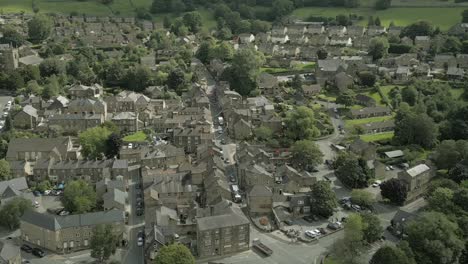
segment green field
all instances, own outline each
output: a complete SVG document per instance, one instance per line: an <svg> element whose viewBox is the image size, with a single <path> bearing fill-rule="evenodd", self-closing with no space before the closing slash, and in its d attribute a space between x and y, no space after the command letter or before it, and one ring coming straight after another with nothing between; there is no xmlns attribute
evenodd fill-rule
<svg viewBox="0 0 468 264"><path fill-rule="evenodd" d="M383 140L387 140L393 138L394 134L394 132L383 132L385 133L369 134L365 135L361 135L360 137L363 141L370 142L378 141Z"/></svg>
<svg viewBox="0 0 468 264"><path fill-rule="evenodd" d="M142 131L140 131L133 134L127 136L123 138L123 141L126 142L141 142L146 141L147 137L147 135Z"/></svg>
<svg viewBox="0 0 468 264"><path fill-rule="evenodd" d="M337 8L308 7L296 9L293 13L293 15L301 19L305 20L311 16L319 16L334 17L340 14L355 14L366 18L358 23L366 26L367 22L367 17L372 16L379 17L383 25L388 26L392 20L397 26L404 26L419 20L425 20L429 21L443 30L447 30L456 23L460 22L462 9L459 7L452 7L432 8L428 7L408 8L392 8L385 10L375 10L371 8Z"/></svg>

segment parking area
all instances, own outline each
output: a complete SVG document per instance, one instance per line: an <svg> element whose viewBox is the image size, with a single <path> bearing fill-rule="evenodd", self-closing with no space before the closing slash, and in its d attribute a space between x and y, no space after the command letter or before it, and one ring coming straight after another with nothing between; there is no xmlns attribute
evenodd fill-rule
<svg viewBox="0 0 468 264"><path fill-rule="evenodd" d="M12 107L13 102L13 98L10 96L0 96L0 130L1 132L4 128L5 123L5 119L9 114Z"/></svg>

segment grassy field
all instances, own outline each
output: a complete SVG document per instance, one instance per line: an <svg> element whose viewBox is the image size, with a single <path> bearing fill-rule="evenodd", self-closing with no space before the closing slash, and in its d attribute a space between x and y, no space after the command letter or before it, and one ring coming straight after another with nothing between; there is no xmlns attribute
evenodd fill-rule
<svg viewBox="0 0 468 264"><path fill-rule="evenodd" d="M369 134L365 135L361 135L360 138L364 141L368 142L372 142L382 140L387 140L393 138L394 134L394 132L384 132L386 133Z"/></svg>
<svg viewBox="0 0 468 264"><path fill-rule="evenodd" d="M147 135L142 131L140 131L133 134L127 136L123 138L123 141L126 142L141 142L146 141L147 137Z"/></svg>
<svg viewBox="0 0 468 264"><path fill-rule="evenodd" d="M428 7L406 8L392 8L385 10L375 10L371 8L356 8L352 9L346 8L332 8L310 7L296 9L293 13L293 15L304 20L312 16L319 16L334 17L339 14L355 14L366 18L358 23L366 26L367 22L367 17L372 16L379 17L383 25L388 26L392 20L397 26L404 26L419 20L425 20L429 21L443 30L447 30L452 26L460 21L462 9L459 7L450 7L432 8Z"/></svg>

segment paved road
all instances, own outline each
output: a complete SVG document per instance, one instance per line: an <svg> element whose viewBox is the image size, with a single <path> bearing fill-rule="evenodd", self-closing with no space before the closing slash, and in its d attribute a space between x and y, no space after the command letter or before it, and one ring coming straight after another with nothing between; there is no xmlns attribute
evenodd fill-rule
<svg viewBox="0 0 468 264"><path fill-rule="evenodd" d="M129 238L128 251L124 255L122 263L131 263L140 264L144 263L144 254L143 247L137 246L137 236L139 231L144 229L144 223L143 216L136 216L136 195L137 193L136 184L139 184L140 179L134 178L131 183L129 187L129 201L131 208L129 216Z"/></svg>

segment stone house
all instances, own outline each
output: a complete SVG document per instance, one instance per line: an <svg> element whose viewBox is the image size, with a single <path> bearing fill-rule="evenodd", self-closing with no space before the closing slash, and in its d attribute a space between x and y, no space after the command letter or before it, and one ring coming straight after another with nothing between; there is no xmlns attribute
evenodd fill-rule
<svg viewBox="0 0 468 264"><path fill-rule="evenodd" d="M372 37L381 35L386 33L386 28L382 26L368 26L366 32L368 36L372 36Z"/></svg>
<svg viewBox="0 0 468 264"><path fill-rule="evenodd" d="M259 185L254 185L250 190L247 195L247 202L250 214L268 214L272 212L273 200L273 194L271 190L267 187Z"/></svg>
<svg viewBox="0 0 468 264"><path fill-rule="evenodd" d="M403 28L398 26L391 26L387 29L387 33L390 35L397 36L399 37Z"/></svg>
<svg viewBox="0 0 468 264"><path fill-rule="evenodd" d="M11 48L9 44L0 44L0 69L4 69L11 70L18 68L19 62L19 56L18 49L12 47Z"/></svg>
<svg viewBox="0 0 468 264"><path fill-rule="evenodd" d="M307 28L306 33L309 34L313 35L318 34L316 35L323 34L325 32L325 28L322 23L317 23L315 24L311 24L307 26Z"/></svg>
<svg viewBox="0 0 468 264"><path fill-rule="evenodd" d="M249 220L245 217L240 209L236 208L232 208L231 212L223 214L203 217L197 219L197 246L198 256L202 258L206 257L219 256L242 252L249 250L250 239Z"/></svg>
<svg viewBox="0 0 468 264"><path fill-rule="evenodd" d="M359 126L365 134L370 134L386 132L393 131L395 127L395 125L394 120L385 120L387 121L378 122L374 122L361 125L359 125Z"/></svg>
<svg viewBox="0 0 468 264"><path fill-rule="evenodd" d="M159 205L163 205L167 207L175 209L178 206L184 205L188 205L194 198L196 189L191 184L189 177L186 173L177 173L173 174L169 174L156 176L154 179L154 183L149 187L145 189L145 203ZM151 202L147 201L151 199Z"/></svg>
<svg viewBox="0 0 468 264"><path fill-rule="evenodd" d="M90 86L88 86L80 84L75 84L68 89L71 99L83 98L94 99L102 96L103 94L103 88L102 86L98 84L94 84Z"/></svg>
<svg viewBox="0 0 468 264"><path fill-rule="evenodd" d="M306 85L308 84L303 84L302 87L303 92L306 97L311 97L320 93L321 89L321 85L319 84L314 84Z"/></svg>
<svg viewBox="0 0 468 264"><path fill-rule="evenodd" d="M450 67L457 67L457 61L455 57L453 55L449 54L439 54L435 55L433 64L434 68L439 69L446 69Z"/></svg>
<svg viewBox="0 0 468 264"><path fill-rule="evenodd" d="M205 127L195 126L196 127L178 128L174 129L172 135L173 144L178 147L182 147L187 152L195 152L198 145L203 144L211 144L211 140L212 140L214 136L210 130Z"/></svg>
<svg viewBox="0 0 468 264"><path fill-rule="evenodd" d="M73 143L70 137L64 137L60 138L14 138L10 140L6 157L6 161L29 161L34 162L39 159L49 158L66 159L77 159L80 155L78 149L73 147Z"/></svg>
<svg viewBox="0 0 468 264"><path fill-rule="evenodd" d="M365 29L363 26L354 25L352 26L348 26L347 28L347 32L346 32L348 36L355 37L360 37L364 35Z"/></svg>
<svg viewBox="0 0 468 264"><path fill-rule="evenodd" d="M124 236L125 228L124 222L125 218L124 212L119 210L112 210L106 211L64 216L59 216L27 210L20 219L21 238L25 241L32 244L57 253L67 253L81 250L88 249L90 245L90 240L93 234L93 228L100 224L108 224L112 225L114 234L122 240Z"/></svg>
<svg viewBox="0 0 468 264"><path fill-rule="evenodd" d="M243 33L241 35L240 33L238 37L241 44L242 43L250 43L254 41L255 41L255 36L253 34Z"/></svg>
<svg viewBox="0 0 468 264"><path fill-rule="evenodd" d="M435 177L435 171L430 164L425 164L420 164L398 173L398 178L402 183L405 187L408 192L407 201L409 202L414 200L425 193L429 185L430 180Z"/></svg>
<svg viewBox="0 0 468 264"><path fill-rule="evenodd" d="M22 108L20 112L19 112L14 116L12 121L13 125L13 127L21 129L35 129L38 123L39 119L39 117L36 109L30 105L26 105L26 106Z"/></svg>
<svg viewBox="0 0 468 264"><path fill-rule="evenodd" d="M48 117L48 124L49 128L58 128L64 131L69 132L81 132L86 130L92 128L99 126L105 121L103 114L55 114Z"/></svg>
<svg viewBox="0 0 468 264"><path fill-rule="evenodd" d="M382 116L386 116L391 115L391 109L387 107L376 106L374 107L367 107L359 109L351 109L351 118L356 119L366 118L373 117Z"/></svg>
<svg viewBox="0 0 468 264"><path fill-rule="evenodd" d="M416 36L414 42L414 44L416 47L425 51L427 51L430 49L431 43L431 38L428 36Z"/></svg>
<svg viewBox="0 0 468 264"><path fill-rule="evenodd" d="M242 118L239 119L233 123L232 130L230 130L230 134L236 139L243 140L252 137L252 131L253 127L251 123Z"/></svg>
<svg viewBox="0 0 468 264"><path fill-rule="evenodd" d="M348 148L350 152L351 152L361 157L365 160L374 160L376 157L376 152L377 148L375 144L367 142L364 141L359 138L358 138L351 143Z"/></svg>
<svg viewBox="0 0 468 264"><path fill-rule="evenodd" d="M344 36L346 34L347 30L348 29L344 26L330 26L326 29L327 31L329 36Z"/></svg>
<svg viewBox="0 0 468 264"><path fill-rule="evenodd" d="M133 133L138 131L142 129L143 125L143 122L138 118L139 114L138 112L121 112L112 117L112 121L119 129L122 133Z"/></svg>
<svg viewBox="0 0 468 264"><path fill-rule="evenodd" d="M318 64L317 71L317 81L321 86L325 85L325 82L328 81L334 80L335 76L341 68L341 70L346 70L347 66L345 62L340 59L327 59L325 60L319 60L317 66Z"/></svg>
<svg viewBox="0 0 468 264"><path fill-rule="evenodd" d="M278 79L274 76L270 74L266 73L261 73L258 77L257 79L258 87L260 90L261 94L270 95L274 95L278 94L279 86Z"/></svg>
<svg viewBox="0 0 468 264"><path fill-rule="evenodd" d="M400 84L408 82L412 73L411 72L411 68L407 66L398 66L395 72L394 81L395 83Z"/></svg>
<svg viewBox="0 0 468 264"><path fill-rule="evenodd" d="M300 216L310 214L311 210L311 206L313 206L310 201L310 196L306 194L295 194L288 197L290 211L293 215L297 217Z"/></svg>
<svg viewBox="0 0 468 264"><path fill-rule="evenodd" d="M465 36L468 32L468 23L458 23L449 29L448 32L449 35L453 35L461 37Z"/></svg>
<svg viewBox="0 0 468 264"><path fill-rule="evenodd" d="M149 103L150 103L151 99L142 94L137 93L130 91L124 91L115 96L107 97L105 99L108 108L108 112L130 112L141 111L145 109Z"/></svg>
<svg viewBox="0 0 468 264"><path fill-rule="evenodd" d="M103 203L103 209L106 210L110 210L115 209L123 211L126 211L126 205L128 201L128 196L127 192L122 191L118 189L112 188L106 192L102 197Z"/></svg>
<svg viewBox="0 0 468 264"><path fill-rule="evenodd" d="M251 163L239 168L240 172L238 176L239 185L241 189L246 189L252 186L257 185L261 185L271 187L274 185L274 175L270 172L268 172L264 166L255 163Z"/></svg>
<svg viewBox="0 0 468 264"><path fill-rule="evenodd" d="M79 98L69 102L68 107L66 111L66 113L71 114L87 114L92 115L96 114L103 115L104 119L106 118L107 114L107 105L104 101L88 99Z"/></svg>

